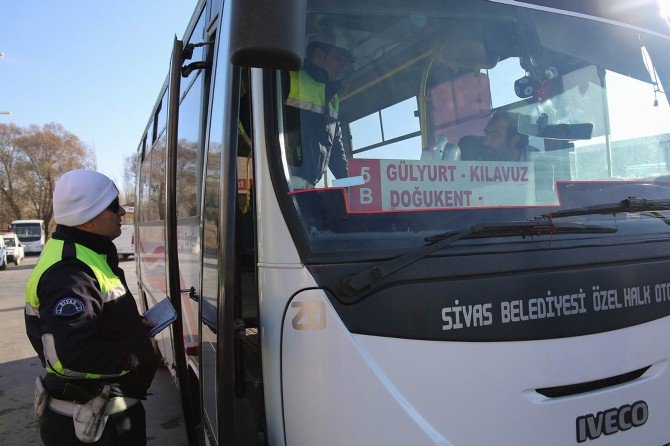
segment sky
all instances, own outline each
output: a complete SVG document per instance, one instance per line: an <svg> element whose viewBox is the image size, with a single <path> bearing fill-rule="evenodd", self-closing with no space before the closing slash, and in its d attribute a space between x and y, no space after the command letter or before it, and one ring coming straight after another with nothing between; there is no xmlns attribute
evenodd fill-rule
<svg viewBox="0 0 670 446"><path fill-rule="evenodd" d="M118 0L102 2L87 0L36 1L0 0L0 51L5 55L0 61L0 112L9 111L11 115L0 115L0 123L13 123L22 127L58 122L86 143L95 152L98 171L110 177L122 188L124 159L134 153L168 71L171 50L174 36L182 37L197 3L197 0Z"/></svg>

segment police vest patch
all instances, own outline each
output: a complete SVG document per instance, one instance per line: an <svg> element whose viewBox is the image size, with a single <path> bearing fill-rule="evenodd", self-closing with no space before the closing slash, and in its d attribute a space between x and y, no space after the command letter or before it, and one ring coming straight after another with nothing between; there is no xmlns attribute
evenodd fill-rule
<svg viewBox="0 0 670 446"><path fill-rule="evenodd" d="M80 299L73 297L67 297L60 300L55 306L53 312L54 316L66 317L70 317L84 312L85 308L83 303Z"/></svg>

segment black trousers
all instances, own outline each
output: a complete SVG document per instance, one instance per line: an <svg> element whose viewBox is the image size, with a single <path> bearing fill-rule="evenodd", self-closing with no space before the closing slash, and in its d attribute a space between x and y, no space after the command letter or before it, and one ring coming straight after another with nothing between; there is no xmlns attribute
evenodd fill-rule
<svg viewBox="0 0 670 446"><path fill-rule="evenodd" d="M39 421L41 438L45 446L80 446L84 445L107 446L146 446L146 426L145 411L143 405L139 402L126 410L109 416L103 433L99 441L94 443L84 443L80 441L76 437L72 418L52 411L47 407Z"/></svg>

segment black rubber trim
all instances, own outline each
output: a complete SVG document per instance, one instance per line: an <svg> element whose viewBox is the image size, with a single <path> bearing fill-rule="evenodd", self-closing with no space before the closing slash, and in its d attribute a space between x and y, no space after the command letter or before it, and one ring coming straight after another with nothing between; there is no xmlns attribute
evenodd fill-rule
<svg viewBox="0 0 670 446"><path fill-rule="evenodd" d="M623 374L607 378L581 383L552 387L536 389L536 392L549 398L557 398L575 395L611 387L633 381L642 376L651 366L647 366L637 370Z"/></svg>

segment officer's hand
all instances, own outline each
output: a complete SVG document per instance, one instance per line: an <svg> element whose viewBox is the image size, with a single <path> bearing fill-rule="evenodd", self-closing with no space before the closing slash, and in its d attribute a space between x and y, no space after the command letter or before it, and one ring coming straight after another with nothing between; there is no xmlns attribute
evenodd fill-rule
<svg viewBox="0 0 670 446"><path fill-rule="evenodd" d="M142 316L141 321L142 323L149 332L150 332L152 328L153 328L157 325L156 324L150 321L143 317Z"/></svg>

